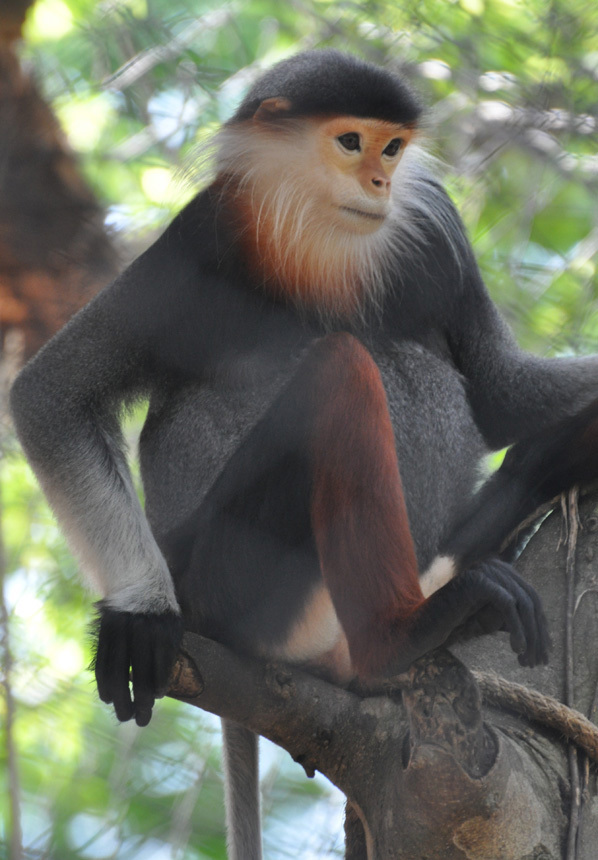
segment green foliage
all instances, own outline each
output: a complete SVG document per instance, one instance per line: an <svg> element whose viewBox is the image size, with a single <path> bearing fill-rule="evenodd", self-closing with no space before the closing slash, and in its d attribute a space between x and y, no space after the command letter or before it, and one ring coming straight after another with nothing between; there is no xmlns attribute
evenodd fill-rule
<svg viewBox="0 0 598 860"><path fill-rule="evenodd" d="M324 44L354 51L374 60L401 66L428 101L431 148L446 164L446 181L467 223L488 285L526 347L545 352L591 351L598 343L596 252L598 245L596 119L598 112L598 5L582 0L386 0L304 0L300 2L169 0L39 0L30 15L23 52L57 113L90 183L106 206L108 223L124 240L143 246L192 192L197 149L232 111L258 69L300 48ZM109 711L98 703L87 666L91 658L87 629L91 612L91 598L80 588L75 566L23 460L13 451L5 458L2 475L3 521L9 575L4 589L10 614L10 648L16 664L10 679L17 710L14 740L18 748L25 847L30 858L170 858L224 858L219 742L213 718L169 701L161 702L148 729L117 725ZM322 782L307 782L300 770L272 748L266 748L265 795L267 857L317 858L340 855L339 798L329 807ZM0 841L7 838L10 814L6 802L0 811ZM0 779L6 797L7 773L3 768Z"/></svg>
<svg viewBox="0 0 598 860"><path fill-rule="evenodd" d="M92 0L39 0L30 17L25 48L80 157L87 176L108 209L108 223L128 235L162 227L195 189L197 148L232 111L258 69L304 46L327 45L352 50L375 60L401 65L429 102L432 148L448 166L446 178L470 230L489 286L525 346L542 351L592 350L596 328L587 318L595 311L598 159L596 141L598 105L598 7L583 0L407 0L400 4L370 0L362 3L309 0L305 3L278 4L267 1L221 3L186 0L136 0L99 4Z"/></svg>

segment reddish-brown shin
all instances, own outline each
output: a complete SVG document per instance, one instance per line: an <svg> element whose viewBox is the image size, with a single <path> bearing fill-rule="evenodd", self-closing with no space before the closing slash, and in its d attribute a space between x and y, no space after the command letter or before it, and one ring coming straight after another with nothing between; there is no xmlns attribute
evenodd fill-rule
<svg viewBox="0 0 598 860"><path fill-rule="evenodd" d="M315 346L314 360L317 371L313 377L312 397L314 421L311 448L313 467L312 523L323 575L348 642L353 669L363 678L378 675L393 658L408 627L408 620L424 602L398 465L394 435L380 373L372 357L359 341L348 333L327 336Z"/></svg>

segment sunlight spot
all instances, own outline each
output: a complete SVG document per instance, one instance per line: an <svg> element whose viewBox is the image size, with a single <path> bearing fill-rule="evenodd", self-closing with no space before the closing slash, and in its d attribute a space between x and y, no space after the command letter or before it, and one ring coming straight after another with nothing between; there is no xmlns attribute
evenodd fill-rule
<svg viewBox="0 0 598 860"><path fill-rule="evenodd" d="M40 42L50 40L58 40L70 32L73 28L73 17L71 11L63 0L42 0L36 4L28 16L24 29L24 34L26 42Z"/></svg>
<svg viewBox="0 0 598 860"><path fill-rule="evenodd" d="M172 173L170 169L163 167L151 167L143 171L141 183L143 191L148 198L154 203L164 203L168 199L171 188L172 180Z"/></svg>
<svg viewBox="0 0 598 860"><path fill-rule="evenodd" d="M435 59L432 59L421 62L418 67L423 77L434 80L448 80L453 76L449 65L443 61Z"/></svg>

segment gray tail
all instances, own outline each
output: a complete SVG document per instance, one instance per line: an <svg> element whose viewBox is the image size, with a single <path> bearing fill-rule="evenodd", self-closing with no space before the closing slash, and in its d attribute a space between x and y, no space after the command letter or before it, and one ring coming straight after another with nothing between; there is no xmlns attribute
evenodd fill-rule
<svg viewBox="0 0 598 860"><path fill-rule="evenodd" d="M226 801L227 848L229 860L262 860L261 841L259 779L258 748L258 736L238 724L222 719Z"/></svg>

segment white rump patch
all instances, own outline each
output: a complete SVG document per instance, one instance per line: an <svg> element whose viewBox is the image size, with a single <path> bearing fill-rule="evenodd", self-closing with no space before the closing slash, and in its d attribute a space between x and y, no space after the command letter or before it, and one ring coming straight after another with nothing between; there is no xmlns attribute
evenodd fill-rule
<svg viewBox="0 0 598 860"><path fill-rule="evenodd" d="M274 652L269 650L269 656L295 663L302 663L310 661L317 661L318 657L332 650L338 643L340 638L344 635L329 593L325 586L319 586L308 601L301 615L291 629L285 643Z"/></svg>
<svg viewBox="0 0 598 860"><path fill-rule="evenodd" d="M426 599L454 578L457 572L455 559L448 556L437 556L433 561L429 568L424 572L420 578L420 586Z"/></svg>

